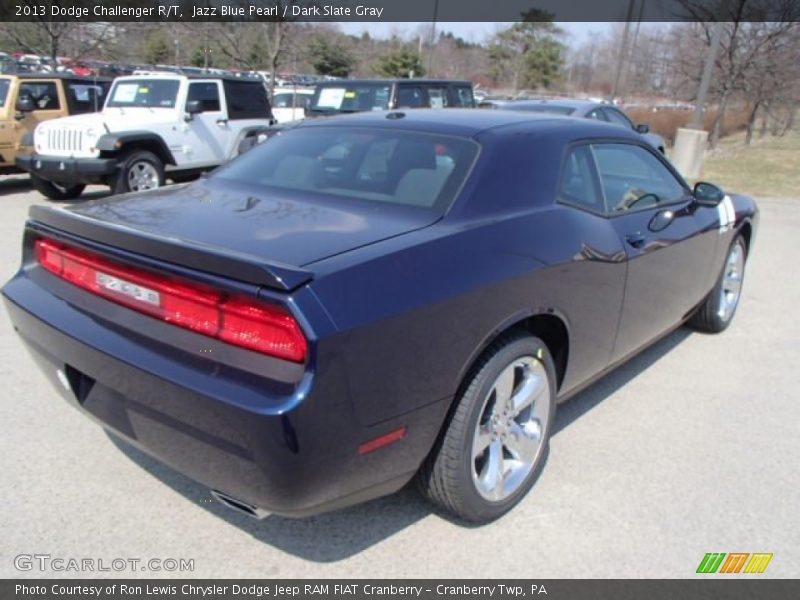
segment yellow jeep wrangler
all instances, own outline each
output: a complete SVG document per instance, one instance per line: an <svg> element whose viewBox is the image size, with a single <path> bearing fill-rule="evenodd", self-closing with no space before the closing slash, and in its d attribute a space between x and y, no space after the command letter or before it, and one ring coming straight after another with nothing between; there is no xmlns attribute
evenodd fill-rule
<svg viewBox="0 0 800 600"><path fill-rule="evenodd" d="M57 74L1 74L0 79L0 174L25 173L14 164L17 153L29 153L33 150L32 135L35 128L40 122L65 116L93 112L102 109L105 98L111 83L111 79ZM58 192L58 183L33 181L38 190L37 183L54 186ZM64 188L64 197L70 197L69 190Z"/></svg>

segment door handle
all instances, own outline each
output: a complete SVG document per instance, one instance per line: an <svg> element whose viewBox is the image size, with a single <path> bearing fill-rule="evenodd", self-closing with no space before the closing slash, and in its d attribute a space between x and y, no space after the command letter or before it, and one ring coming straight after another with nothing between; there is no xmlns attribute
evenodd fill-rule
<svg viewBox="0 0 800 600"><path fill-rule="evenodd" d="M640 232L635 232L626 235L625 239L628 244L634 248L639 249L644 246L646 239L644 235Z"/></svg>
<svg viewBox="0 0 800 600"><path fill-rule="evenodd" d="M224 118L220 118L216 120L216 124L221 125L225 125L228 123L228 119Z"/></svg>

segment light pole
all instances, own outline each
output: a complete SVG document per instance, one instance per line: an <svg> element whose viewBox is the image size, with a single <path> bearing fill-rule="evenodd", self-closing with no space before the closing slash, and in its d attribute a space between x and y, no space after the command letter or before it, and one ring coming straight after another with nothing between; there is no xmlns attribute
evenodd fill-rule
<svg viewBox="0 0 800 600"><path fill-rule="evenodd" d="M692 118L687 128L696 129L702 129L702 125L705 102L713 71L723 30L725 25L723 21L718 21L713 26L712 36L710 46L707 51L702 75L696 98L696 103Z"/></svg>
<svg viewBox="0 0 800 600"><path fill-rule="evenodd" d="M694 113L690 122L686 128L679 128L676 133L675 142L672 154L672 162L687 179L697 179L701 176L703 160L708 137L708 133L703 128L702 124L705 101L712 75L721 38L725 23L721 21L714 24L712 34L711 43L706 53L705 63L697 95Z"/></svg>
<svg viewBox="0 0 800 600"><path fill-rule="evenodd" d="M627 53L627 45L629 34L631 20L633 15L634 5L636 0L629 0L625 26L620 50L618 56L617 64L613 83L610 96L611 103L613 103L618 91L619 82L623 66Z"/></svg>
<svg viewBox="0 0 800 600"><path fill-rule="evenodd" d="M436 29L436 25L438 14L438 6L439 0L434 0L434 7L432 27L431 32L430 47L428 59L428 67L427 72L430 77L432 69L435 43Z"/></svg>

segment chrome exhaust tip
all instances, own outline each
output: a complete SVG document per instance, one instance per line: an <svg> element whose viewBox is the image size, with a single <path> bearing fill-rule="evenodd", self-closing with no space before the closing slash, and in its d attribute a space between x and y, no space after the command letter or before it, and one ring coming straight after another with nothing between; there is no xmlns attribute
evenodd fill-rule
<svg viewBox="0 0 800 600"><path fill-rule="evenodd" d="M221 503L229 508L253 518L260 520L271 514L267 511L247 503L217 490L212 489L211 492L212 496Z"/></svg>

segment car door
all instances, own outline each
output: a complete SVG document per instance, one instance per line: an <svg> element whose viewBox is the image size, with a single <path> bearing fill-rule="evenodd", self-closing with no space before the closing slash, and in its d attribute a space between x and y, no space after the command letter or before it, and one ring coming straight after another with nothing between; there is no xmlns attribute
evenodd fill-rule
<svg viewBox="0 0 800 600"><path fill-rule="evenodd" d="M705 294L713 257L715 244L712 236L704 235L703 229L695 215L697 207L687 186L652 149L633 142L615 142L591 144L605 201L606 211L624 245L628 264L623 309L614 350L614 360L622 358L681 322Z"/></svg>
<svg viewBox="0 0 800 600"><path fill-rule="evenodd" d="M193 80L188 84L187 102L196 100L201 102L202 112L196 114L187 122L186 133L186 140L191 152L187 167L202 167L222 164L230 156L235 139L235 135L229 123L225 100L220 80Z"/></svg>
<svg viewBox="0 0 800 600"><path fill-rule="evenodd" d="M20 113L21 119L15 119L12 126L14 133L15 144L19 144L26 133L34 131L37 125L45 121L68 115L66 101L59 81L43 79L24 79L19 81L17 97L27 96L32 99L35 111Z"/></svg>
<svg viewBox="0 0 800 600"><path fill-rule="evenodd" d="M613 223L606 213L603 195L594 164L594 160L590 146L585 143L577 143L568 150L562 164L557 202L565 208L567 216L561 227L563 232L557 235L558 245L571 248L572 260L560 267L552 282L553 288L566 290L561 306L569 316L574 344L570 359L570 371L567 385L578 385L604 369L610 364L623 303L626 277L626 255Z"/></svg>

